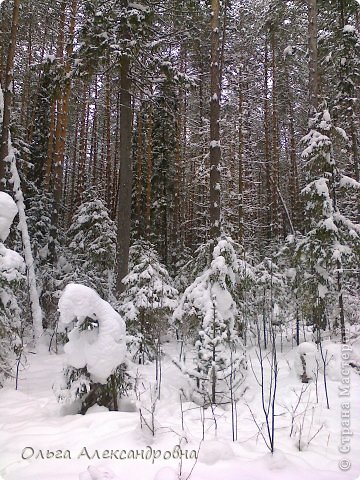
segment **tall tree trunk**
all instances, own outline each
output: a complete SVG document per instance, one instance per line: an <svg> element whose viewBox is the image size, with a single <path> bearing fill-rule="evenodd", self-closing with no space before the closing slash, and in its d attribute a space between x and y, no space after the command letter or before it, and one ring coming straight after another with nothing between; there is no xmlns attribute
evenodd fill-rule
<svg viewBox="0 0 360 480"><path fill-rule="evenodd" d="M140 105L139 110L137 116L137 140L136 163L136 169L137 173L136 184L136 212L137 230L137 234L138 238L141 238L143 233L142 228L143 228L142 211L142 201L143 179L143 173L142 168L144 152L143 145L143 117L142 104L142 100L140 97Z"/></svg>
<svg viewBox="0 0 360 480"><path fill-rule="evenodd" d="M152 188L153 162L152 151L152 110L151 105L149 109L147 123L148 123L147 130L147 168L146 191L145 219L145 231L147 238L150 234L151 222L151 210Z"/></svg>
<svg viewBox="0 0 360 480"><path fill-rule="evenodd" d="M87 98L88 88L86 83L84 80L83 86L81 106L82 105L80 132L79 152L78 163L77 185L75 202L77 206L81 203L83 194L85 190L85 173L86 165L87 143L87 126L88 104Z"/></svg>
<svg viewBox="0 0 360 480"><path fill-rule="evenodd" d="M238 210L238 238L241 245L244 239L244 127L244 108L243 75L243 69L242 64L239 68L239 97L238 116L239 120L238 133L238 188L239 196L238 203L239 201Z"/></svg>
<svg viewBox="0 0 360 480"><path fill-rule="evenodd" d="M272 211L273 213L272 204L272 195L271 172L271 166L272 162L271 153L270 124L269 97L269 65L268 44L268 40L266 36L265 43L264 74L264 136L265 134L264 142L265 170L266 196L267 203L266 214L266 225L267 239L270 240L272 235L272 226L273 222Z"/></svg>
<svg viewBox="0 0 360 480"><path fill-rule="evenodd" d="M317 43L317 35L318 31L317 22L317 0L308 0L308 38L309 60L309 100L310 106L313 111L316 111L318 107L319 83Z"/></svg>
<svg viewBox="0 0 360 480"><path fill-rule="evenodd" d="M111 137L111 88L110 77L109 73L106 74L105 89L105 120L106 142L106 176L105 195L106 205L110 211L111 206L112 194L112 173L113 175L112 166Z"/></svg>
<svg viewBox="0 0 360 480"><path fill-rule="evenodd" d="M117 223L118 227L117 240L117 258L116 273L117 275L116 288L118 294L122 293L124 287L122 280L128 272L129 251L130 241L131 215L132 183L131 141L132 137L132 124L131 95L130 90L131 86L131 82L129 74L130 66L130 59L124 56L121 60L120 67L120 172ZM123 2L128 7L127 0Z"/></svg>
<svg viewBox="0 0 360 480"><path fill-rule="evenodd" d="M220 236L221 229L220 206L221 197L220 174L221 153L220 142L220 68L219 63L220 59L219 44L219 12L220 4L219 0L212 0L211 37L211 61L210 72L211 78L210 125L210 235L213 242Z"/></svg>
<svg viewBox="0 0 360 480"><path fill-rule="evenodd" d="M272 220L273 224L272 229L272 238L275 239L279 236L280 231L279 210L279 175L280 163L279 140L278 111L277 86L277 76L276 53L276 44L275 29L273 26L270 34L271 42L272 75L272 164L271 173L272 195Z"/></svg>
<svg viewBox="0 0 360 480"><path fill-rule="evenodd" d="M4 99L1 137L0 154L0 191L5 189L6 164L5 159L8 155L9 151L8 147L9 143L11 113L13 93L12 82L13 84L13 76L14 60L19 19L20 5L20 0L14 0L12 19L11 36L7 56L6 68L4 86L4 91L3 95Z"/></svg>
<svg viewBox="0 0 360 480"><path fill-rule="evenodd" d="M71 81L67 78L64 92L62 97L58 103L59 106L57 119L56 132L54 155L54 200L55 206L53 220L53 225L57 226L63 190L63 172L65 149L65 145L67 132L69 103L71 91ZM66 54L65 75L69 74L71 69L71 56L73 51L73 47L75 27L75 22L77 7L77 0L72 0L71 9L69 28L69 37L66 49Z"/></svg>

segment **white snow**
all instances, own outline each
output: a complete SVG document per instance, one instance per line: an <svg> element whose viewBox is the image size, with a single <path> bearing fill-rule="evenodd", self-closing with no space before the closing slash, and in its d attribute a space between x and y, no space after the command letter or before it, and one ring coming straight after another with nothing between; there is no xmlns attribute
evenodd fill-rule
<svg viewBox="0 0 360 480"><path fill-rule="evenodd" d="M356 30L357 29L353 26L348 24L344 26L343 31L345 33L354 33Z"/></svg>
<svg viewBox="0 0 360 480"><path fill-rule="evenodd" d="M18 213L18 209L14 201L11 196L4 192L0 192L0 240L4 242L7 238L10 232L10 228L17 213Z"/></svg>
<svg viewBox="0 0 360 480"><path fill-rule="evenodd" d="M23 272L25 271L25 267L23 259L18 253L10 249L8 249L0 242L0 269L1 275L9 281L17 280L19 271Z"/></svg>
<svg viewBox="0 0 360 480"><path fill-rule="evenodd" d="M244 402L248 400L256 417L262 422L261 392L252 373L248 374L246 395L237 404L238 440L231 442L231 411L216 407L217 430L211 409L204 411L204 441L201 409L191 402L183 402L184 430L181 425L180 389L187 386L180 371L170 361L178 355L178 345L168 344L163 364L163 394L156 407L155 415L160 428L151 440L140 427L139 412L115 412L93 409L85 415L64 415L52 391L53 378L60 373L66 360L64 355L35 354L29 356L30 365L20 372L19 390L15 392L12 380L0 393L0 479L9 480L92 480L91 475L103 475L99 479L176 480L180 465L179 458L147 460L141 458L120 460L112 459L77 457L85 446L92 456L97 451L101 454L107 450L149 451L148 445L154 450L171 451L183 437L182 449L199 451L199 458L189 480L261 480L265 478L271 480L355 480L360 474L360 419L357 413L360 408L360 376L351 368L351 396L345 400L351 403L351 453L345 456L352 462L350 472L339 471L338 463L344 456L339 451L341 420L341 404L344 400L339 395L339 381L329 374L328 387L330 410L326 409L322 373L318 380L318 402L316 402L316 386L313 380L305 387L291 368L297 352L287 345L283 353L278 355L279 366L278 394L276 403L275 454L271 455L263 444L254 423ZM71 459L21 458L22 449L29 446L43 452L69 449ZM146 399L150 394L148 388L154 377L154 366L142 364L139 369ZM294 418L294 428L290 437L291 411L297 404L301 389L307 387ZM339 352L342 346L324 345L338 370L339 366L335 350ZM187 478L196 461L183 457L183 479ZM249 348L255 373L260 374L254 348ZM302 425L304 450L298 451L299 434ZM313 346L302 344L300 349L309 355L314 351ZM320 431L307 447L307 443L321 426Z"/></svg>
<svg viewBox="0 0 360 480"><path fill-rule="evenodd" d="M349 187L350 188L360 189L360 183L358 182L354 179L345 175L342 175L340 181L340 187L347 188Z"/></svg>
<svg viewBox="0 0 360 480"><path fill-rule="evenodd" d="M294 51L294 47L290 45L285 48L283 53L285 57L288 56L289 56L293 55Z"/></svg>
<svg viewBox="0 0 360 480"><path fill-rule="evenodd" d="M69 341L64 348L67 358L68 365L78 368L82 368L86 366L94 381L105 384L110 374L124 361L126 352L125 334L126 330L124 321L118 313L91 288L78 284L68 284L59 299L60 322L64 327L77 319L77 325L69 334ZM81 325L87 317L98 321L99 328L91 330L80 330Z"/></svg>
<svg viewBox="0 0 360 480"><path fill-rule="evenodd" d="M210 143L210 148L215 148L220 147L220 141L218 140L212 140Z"/></svg>
<svg viewBox="0 0 360 480"><path fill-rule="evenodd" d="M11 138L9 138L8 155L4 160L9 163L11 175L10 183L12 183L17 207L19 215L19 229L21 233L25 261L27 269L27 274L31 312L34 338L36 347L39 347L40 343L40 339L43 333L42 317L43 317L39 299L39 294L37 288L33 254L28 230L23 193L21 187L21 182L17 167L16 160L15 151L11 143Z"/></svg>

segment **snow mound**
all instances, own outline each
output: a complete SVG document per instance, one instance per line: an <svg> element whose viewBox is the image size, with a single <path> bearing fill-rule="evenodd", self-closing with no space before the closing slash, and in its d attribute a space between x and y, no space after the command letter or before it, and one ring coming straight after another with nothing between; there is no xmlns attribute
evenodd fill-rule
<svg viewBox="0 0 360 480"><path fill-rule="evenodd" d="M265 464L268 470L282 470L287 468L292 465L291 464L287 458L280 450L276 451L271 454L270 453L265 456L264 461L265 459Z"/></svg>
<svg viewBox="0 0 360 480"><path fill-rule="evenodd" d="M107 407L98 405L99 404L95 404L86 411L87 416L88 415L90 414L99 413L108 412L109 410Z"/></svg>
<svg viewBox="0 0 360 480"><path fill-rule="evenodd" d="M154 478L154 480L178 480L179 478L178 474L175 469L174 469L170 467L166 467L164 468L163 468L157 472Z"/></svg>
<svg viewBox="0 0 360 480"><path fill-rule="evenodd" d="M10 228L15 217L18 212L17 206L11 196L4 192L0 192L0 240L5 241L8 236L10 232Z"/></svg>
<svg viewBox="0 0 360 480"><path fill-rule="evenodd" d="M112 471L106 468L99 467L89 466L87 470L87 472L81 473L79 477L79 480L120 480L120 477L116 476Z"/></svg>
<svg viewBox="0 0 360 480"><path fill-rule="evenodd" d="M323 350L323 354L326 365L326 374L328 379L335 381L340 381L342 377L341 372L341 365L342 361L341 357L342 351L342 345L329 342L324 344L322 348ZM323 365L324 363L320 356L320 370L323 371L324 367ZM320 352L318 354L320 355Z"/></svg>
<svg viewBox="0 0 360 480"><path fill-rule="evenodd" d="M19 272L25 272L25 267L23 258L16 252L12 250L8 249L2 244L0 242L0 275L10 282L18 279Z"/></svg>
<svg viewBox="0 0 360 480"><path fill-rule="evenodd" d="M315 378L316 373L318 370L319 361L317 357L317 350L316 346L312 343L308 342L303 342L298 346L296 350L296 354L294 358L294 369L297 374L301 379L305 373L309 380Z"/></svg>
<svg viewBox="0 0 360 480"><path fill-rule="evenodd" d="M125 360L126 350L125 336L126 332L125 323L121 316L91 288L78 284L68 284L62 294L58 305L60 313L60 327L67 325L77 319L77 325L69 334L69 342L65 345L64 350L67 355L68 365L78 369L86 367L93 380L100 383L105 384L110 374ZM98 322L98 328L92 330L81 328L87 318Z"/></svg>
<svg viewBox="0 0 360 480"><path fill-rule="evenodd" d="M318 349L315 344L308 342L304 342L297 347L296 351L296 355L294 359L294 370L301 379L305 371L303 362L305 361L306 367L306 375L309 380L314 380L317 374L324 371L324 364L325 362L326 375L329 380L338 381L341 379L341 345L330 342L322 342L322 355L319 347Z"/></svg>
<svg viewBox="0 0 360 480"><path fill-rule="evenodd" d="M234 457L234 453L231 447L228 443L215 440L205 441L201 444L201 446L199 453L199 461L205 464L210 465L214 464L219 461L228 460Z"/></svg>

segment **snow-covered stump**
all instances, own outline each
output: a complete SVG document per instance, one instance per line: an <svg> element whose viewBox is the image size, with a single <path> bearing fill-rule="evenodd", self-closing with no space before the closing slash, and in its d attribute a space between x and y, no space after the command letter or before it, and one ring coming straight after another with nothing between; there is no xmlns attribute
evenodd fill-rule
<svg viewBox="0 0 360 480"><path fill-rule="evenodd" d="M67 368L65 374L67 378L66 388L59 391L59 399L72 402L78 400L82 400L81 413L85 413L88 408L98 402L117 411L118 394L125 388L124 384L126 349L126 331L125 322L119 314L91 288L78 284L68 284L59 299L60 323L60 329L66 327L76 320L76 325L68 335L69 340L64 349L67 356Z"/></svg>
<svg viewBox="0 0 360 480"><path fill-rule="evenodd" d="M294 368L296 372L302 383L308 383L316 378L317 373L319 369L316 346L313 343L305 342L299 345L296 350L296 355L294 361Z"/></svg>

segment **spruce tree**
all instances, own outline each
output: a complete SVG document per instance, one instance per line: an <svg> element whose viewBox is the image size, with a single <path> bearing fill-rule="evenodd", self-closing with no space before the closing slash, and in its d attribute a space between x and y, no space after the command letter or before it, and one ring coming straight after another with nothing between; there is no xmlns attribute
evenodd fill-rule
<svg viewBox="0 0 360 480"><path fill-rule="evenodd" d="M101 297L110 300L112 297L112 291L114 287L114 272L116 257L116 226L114 222L110 217L107 209L102 201L89 192L85 194L83 201L75 213L70 227L67 233L68 238L65 256L70 270L65 276L66 284L70 281L83 284L95 289ZM69 270L66 266L64 270Z"/></svg>
<svg viewBox="0 0 360 480"><path fill-rule="evenodd" d="M165 266L161 264L159 257L152 244L146 241L138 241L130 248L130 272L123 280L126 289L120 298L120 310L127 323L128 332L133 336L134 357L142 364L147 360L152 360L159 352L161 337L169 328L169 317L177 305L178 299L178 292Z"/></svg>
<svg viewBox="0 0 360 480"><path fill-rule="evenodd" d="M339 310L335 325L340 325L342 342L345 342L345 320L343 299L344 291L344 268L359 255L359 240L360 228L349 219L341 213L338 201L338 194L340 189L356 182L340 173L333 154L333 145L332 138L337 134L343 135L343 131L334 126L328 110L324 110L316 113L310 122L310 131L304 138L305 147L303 154L308 174L308 183L302 191L305 201L305 207L307 223L307 234L298 241L296 255L304 272L302 284L304 302L308 304L311 309L308 313L309 321L314 324L316 330L325 329L329 323L328 311L330 306L338 305Z"/></svg>
<svg viewBox="0 0 360 480"><path fill-rule="evenodd" d="M175 323L185 324L191 320L198 322L198 333L195 343L196 353L195 366L194 370L183 370L196 381L197 392L204 404L217 404L229 402L243 380L245 374L246 364L244 349L241 341L235 330L235 323L239 312L236 302L236 275L240 266L230 239L224 238L218 241L213 251L210 267L197 277L185 291L181 298L180 303L173 316Z"/></svg>

